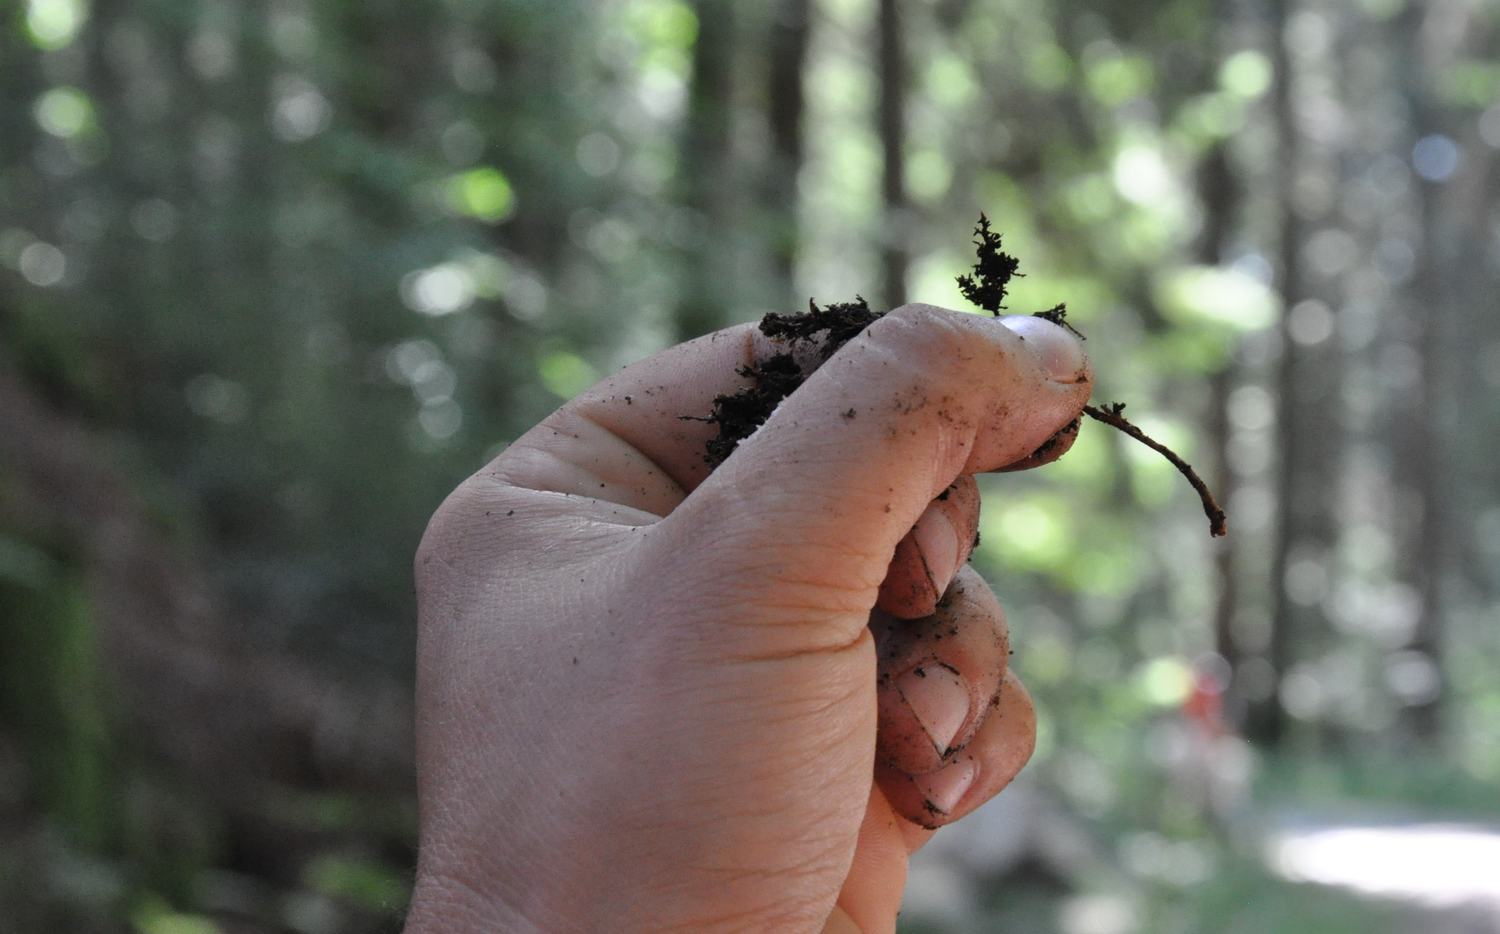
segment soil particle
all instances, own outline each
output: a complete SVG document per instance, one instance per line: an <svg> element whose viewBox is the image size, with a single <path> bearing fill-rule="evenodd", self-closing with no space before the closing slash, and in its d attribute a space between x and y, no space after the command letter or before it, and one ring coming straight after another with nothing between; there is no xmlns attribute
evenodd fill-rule
<svg viewBox="0 0 1500 934"><path fill-rule="evenodd" d="M721 394L714 399L712 413L706 420L719 426L718 435L709 441L705 459L712 467L722 463L742 441L759 428L781 402L806 379L791 352L777 353L758 367L747 366L739 369L740 375L753 380L753 385L733 394Z"/></svg>
<svg viewBox="0 0 1500 934"><path fill-rule="evenodd" d="M1048 439L1033 452L1025 460L1039 459L1048 455L1054 450L1067 438L1077 433L1081 425L1081 417L1074 419Z"/></svg>
<svg viewBox="0 0 1500 934"><path fill-rule="evenodd" d="M1081 340L1086 340L1083 334L1066 321L1067 312L1065 303L1060 303L1049 310L1034 313L1033 317L1038 317L1065 328Z"/></svg>

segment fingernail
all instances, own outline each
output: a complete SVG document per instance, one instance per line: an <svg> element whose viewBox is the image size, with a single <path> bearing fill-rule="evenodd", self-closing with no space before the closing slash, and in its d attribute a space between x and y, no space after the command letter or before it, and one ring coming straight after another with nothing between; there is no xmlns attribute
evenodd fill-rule
<svg viewBox="0 0 1500 934"><path fill-rule="evenodd" d="M933 585L937 598L941 598L958 571L959 545L957 533L949 519L939 508L929 508L919 519L912 531L913 539L921 554L929 577Z"/></svg>
<svg viewBox="0 0 1500 934"><path fill-rule="evenodd" d="M954 670L938 664L923 664L896 679L896 687L905 702L925 731L940 756L946 755L969 715L970 691L968 681Z"/></svg>
<svg viewBox="0 0 1500 934"><path fill-rule="evenodd" d="M1067 383L1077 383L1088 377L1088 360L1079 340L1062 327L1042 318L1026 315L1001 317L1001 323L1024 338L1027 346L1037 357L1053 381Z"/></svg>
<svg viewBox="0 0 1500 934"><path fill-rule="evenodd" d="M978 763L969 758L953 763L933 773L913 776L913 782L924 797L928 808L946 815L952 813L978 775Z"/></svg>

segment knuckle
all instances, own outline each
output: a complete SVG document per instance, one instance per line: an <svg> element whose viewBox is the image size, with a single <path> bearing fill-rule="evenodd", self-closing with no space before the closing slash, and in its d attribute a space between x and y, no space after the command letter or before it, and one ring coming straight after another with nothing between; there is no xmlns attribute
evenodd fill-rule
<svg viewBox="0 0 1500 934"><path fill-rule="evenodd" d="M416 581L419 593L435 574L451 566L449 557L456 543L463 539L473 524L477 500L477 484L481 475L477 474L465 481L448 496L430 518L418 546L414 561Z"/></svg>

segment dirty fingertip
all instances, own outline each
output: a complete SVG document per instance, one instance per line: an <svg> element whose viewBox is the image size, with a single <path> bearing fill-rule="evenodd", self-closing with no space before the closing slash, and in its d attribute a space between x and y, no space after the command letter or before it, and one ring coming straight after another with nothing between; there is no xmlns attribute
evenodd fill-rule
<svg viewBox="0 0 1500 934"><path fill-rule="evenodd" d="M913 783L923 798L923 809L935 817L950 818L972 785L979 772L979 764L971 757L963 757L935 773L913 776Z"/></svg>
<svg viewBox="0 0 1500 934"><path fill-rule="evenodd" d="M1079 339L1066 329L1043 318L1030 315L1013 315L1000 318L1000 322L1023 339L1029 351L1035 355L1053 381L1063 383L1078 383L1092 380L1092 367Z"/></svg>
<svg viewBox="0 0 1500 934"><path fill-rule="evenodd" d="M941 509L928 508L911 532L920 553L934 593L939 596L946 590L961 565L962 544L953 524Z"/></svg>

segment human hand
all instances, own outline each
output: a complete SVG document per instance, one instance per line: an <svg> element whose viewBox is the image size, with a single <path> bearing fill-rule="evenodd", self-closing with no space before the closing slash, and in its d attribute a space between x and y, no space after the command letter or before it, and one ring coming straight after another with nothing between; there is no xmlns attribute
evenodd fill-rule
<svg viewBox="0 0 1500 934"><path fill-rule="evenodd" d="M971 811L1005 786L1030 756L1035 722L1028 695L1006 667L1005 621L989 588L965 566L979 509L972 473L1048 462L1068 450L1093 372L1077 341L1060 327L1032 317L997 320L910 304L883 317L836 353L711 475L702 457L711 426L681 417L706 415L715 396L746 385L736 369L769 356L773 345L751 325L723 330L630 367L564 406L453 493L433 518L416 559L420 622L417 689L421 853L407 934L513 931L662 931L893 932L909 855L939 826Z"/></svg>

